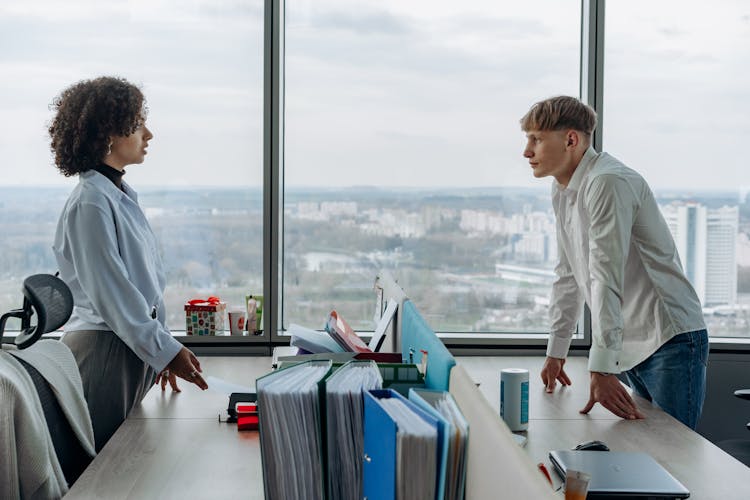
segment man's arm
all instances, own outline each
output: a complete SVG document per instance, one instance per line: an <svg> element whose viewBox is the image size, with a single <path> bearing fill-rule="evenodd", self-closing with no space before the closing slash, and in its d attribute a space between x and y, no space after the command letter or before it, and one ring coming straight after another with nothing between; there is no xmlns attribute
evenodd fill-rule
<svg viewBox="0 0 750 500"><path fill-rule="evenodd" d="M562 359L566 357L583 305L583 297L574 276L567 253L563 244L562 223L558 218L556 222L556 230L558 254L558 262L554 270L556 277L552 287L550 306L550 336L547 351L547 356Z"/></svg>
<svg viewBox="0 0 750 500"><path fill-rule="evenodd" d="M620 374L620 357L622 346L623 320L622 315L622 303L625 275L625 267L630 247L632 227L637 209L637 201L626 181L614 175L599 175L592 180L585 194L585 203L590 217L589 238L589 268L591 287L592 344L589 359L589 371Z"/></svg>
<svg viewBox="0 0 750 500"><path fill-rule="evenodd" d="M559 260L555 270L557 277L553 284L552 289L550 316L551 327L547 350L547 359L541 373L547 392L553 392L557 381L564 385L570 385L571 382L563 367L582 307L583 301L582 295L574 277L565 249L561 243L560 223L558 220L557 229L558 252Z"/></svg>
<svg viewBox="0 0 750 500"><path fill-rule="evenodd" d="M622 303L625 275L625 266L630 248L632 227L638 208L638 200L626 181L614 175L602 175L592 179L584 199L590 217L589 240L589 268L591 284L592 345L589 355L589 369L591 373L589 401L580 413L588 413L597 401L614 414L626 419L643 418L631 396L613 374L621 373L620 360L623 330Z"/></svg>

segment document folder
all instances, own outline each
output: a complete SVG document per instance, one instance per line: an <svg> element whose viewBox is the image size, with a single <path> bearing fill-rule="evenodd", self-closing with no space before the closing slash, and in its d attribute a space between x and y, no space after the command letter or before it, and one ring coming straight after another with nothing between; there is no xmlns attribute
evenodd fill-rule
<svg viewBox="0 0 750 500"><path fill-rule="evenodd" d="M365 430L364 443L363 486L364 497L370 500L396 500L398 488L404 489L414 485L403 484L399 481L416 482L433 493L426 496L434 499L437 483L437 419L429 415L395 391L389 389L368 391L364 397L364 426ZM428 424L434 434L435 447L431 456L421 456L399 461L398 439L399 425L396 420L380 402L391 398L398 399L407 407L412 419L419 419ZM415 465L424 465L424 474L420 477L414 477L411 472ZM425 463L416 464L420 460Z"/></svg>
<svg viewBox="0 0 750 500"><path fill-rule="evenodd" d="M468 444L469 427L467 422L451 395L447 392L411 388L409 392L409 400L438 420L438 482L437 499L454 500L464 499L466 460L466 452Z"/></svg>
<svg viewBox="0 0 750 500"><path fill-rule="evenodd" d="M324 382L326 403L325 414L328 500L337 500L362 499L362 467L364 448L364 421L363 394L369 390L380 389L382 385L382 377L374 361L351 361L331 373Z"/></svg>
<svg viewBox="0 0 750 500"><path fill-rule="evenodd" d="M326 471L325 466L324 441L320 424L323 412L321 408L325 399L321 393L322 382L329 373L333 364L329 361L311 361L272 372L256 380L257 397L259 414L259 432L265 496L269 498L284 500L296 500L302 498L313 500L324 500L326 491L325 484Z"/></svg>
<svg viewBox="0 0 750 500"><path fill-rule="evenodd" d="M421 350L427 352L428 359L425 376L425 386L429 389L447 391L449 386L450 369L457 363L446 347L421 316L411 301L405 301L403 309L402 346L402 353L409 362L420 363ZM416 356L414 360L408 360L409 352Z"/></svg>

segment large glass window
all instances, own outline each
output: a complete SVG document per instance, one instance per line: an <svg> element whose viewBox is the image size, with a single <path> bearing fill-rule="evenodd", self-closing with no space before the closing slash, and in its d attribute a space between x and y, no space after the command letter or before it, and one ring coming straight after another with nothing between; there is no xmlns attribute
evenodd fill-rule
<svg viewBox="0 0 750 500"><path fill-rule="evenodd" d="M533 179L522 155L524 137L518 121L534 101L557 94L578 95L581 4L548 0L513 3L491 1L401 1L287 0L286 5L284 220L283 249L283 327L293 323L320 328L331 309L335 309L357 329L373 328L373 279L380 268L390 270L436 330L454 332L547 331L547 306L556 251L548 183Z"/></svg>
<svg viewBox="0 0 750 500"><path fill-rule="evenodd" d="M657 195L661 208L675 238L683 267L701 299L710 334L715 336L750 337L750 200L748 196L750 181L744 147L747 142L747 122L750 115L750 9L745 1L722 0L709 4L672 1L652 2L637 0L626 2L607 2L606 18L603 139L605 149L644 175Z"/></svg>
<svg viewBox="0 0 750 500"><path fill-rule="evenodd" d="M185 328L183 305L187 299L217 295L230 304L244 305L245 293L262 293L262 97L263 0L211 1L75 0L67 1L6 2L0 5L0 113L0 149L3 153L3 175L0 179L0 233L3 237L0 253L0 311L20 306L20 283L26 275L57 270L51 247L58 214L77 179L64 179L53 166L46 128L52 116L48 106L60 90L77 81L102 75L122 76L142 87L149 105L148 125L154 134L145 164L126 167L125 180L139 192L139 200L161 243L168 274L167 301L169 326L177 331Z"/></svg>

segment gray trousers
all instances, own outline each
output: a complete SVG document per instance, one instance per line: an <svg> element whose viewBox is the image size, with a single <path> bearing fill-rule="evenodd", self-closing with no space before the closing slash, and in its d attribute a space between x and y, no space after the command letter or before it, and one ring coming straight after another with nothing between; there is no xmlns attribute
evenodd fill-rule
<svg viewBox="0 0 750 500"><path fill-rule="evenodd" d="M154 383L157 373L139 358L113 331L67 331L60 340L71 349L79 368L82 380L84 393L93 425L96 451L99 452L132 410L143 398Z"/></svg>

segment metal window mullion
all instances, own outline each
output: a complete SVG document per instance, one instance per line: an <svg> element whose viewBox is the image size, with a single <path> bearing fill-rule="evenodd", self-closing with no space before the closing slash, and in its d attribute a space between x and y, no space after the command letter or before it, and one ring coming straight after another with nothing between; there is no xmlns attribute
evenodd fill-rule
<svg viewBox="0 0 750 500"><path fill-rule="evenodd" d="M603 94L604 52L605 0L582 0L581 45L580 92L580 98L596 110L598 118L593 140L593 146L598 151L602 151L603 137ZM583 315L583 342L591 346L591 311L585 304Z"/></svg>
<svg viewBox="0 0 750 500"><path fill-rule="evenodd" d="M284 0L264 0L264 66L263 167L263 207L263 265L264 301L263 328L265 341L269 343L269 347L274 340L278 340L278 331L280 308L280 294L279 260L282 254L280 250L280 239L283 234L280 215L283 202L282 182L283 168L283 120L284 98L283 90L284 74L283 68L284 36Z"/></svg>
<svg viewBox="0 0 750 500"><path fill-rule="evenodd" d="M602 146L603 102L604 28L605 0L582 0L581 60L580 91L580 98L595 109L598 115L598 121L594 136L594 148L600 151Z"/></svg>

